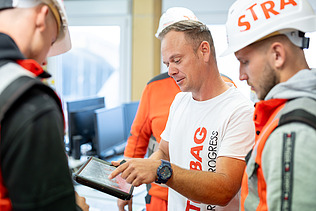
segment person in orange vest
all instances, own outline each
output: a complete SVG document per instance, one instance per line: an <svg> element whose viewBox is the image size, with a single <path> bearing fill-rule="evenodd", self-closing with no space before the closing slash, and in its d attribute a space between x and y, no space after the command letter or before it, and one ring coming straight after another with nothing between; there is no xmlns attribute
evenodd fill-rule
<svg viewBox="0 0 316 211"><path fill-rule="evenodd" d="M239 191L244 168L246 164L244 158L253 145L255 133L252 119L253 105L251 101L242 95L234 85L223 81L217 66L213 40L209 28L201 22L192 20L184 20L172 24L163 29L159 36L163 61L168 68L168 73L175 81L182 91L177 94L170 108L168 119L164 130L161 135L161 139L158 150L147 159L129 159L112 172L109 178L113 178L120 173L129 182L136 186L154 182L167 185L169 189L168 196L168 210L225 210L234 211L239 209ZM119 162L111 162L115 165L119 165Z"/></svg>
<svg viewBox="0 0 316 211"><path fill-rule="evenodd" d="M237 0L230 8L226 25L228 41L228 48L222 55L234 53L240 64L240 80L245 80L256 93L260 101L256 103L253 119L256 127L256 138L254 147L247 157L247 164L242 181L241 194L241 210L314 210L316 206L316 184L315 180L316 170L315 166L316 160L316 70L309 67L305 57L303 49L308 48L309 40L305 35L306 32L316 31L316 17L313 9L307 0Z"/></svg>
<svg viewBox="0 0 316 211"><path fill-rule="evenodd" d="M148 157L157 149L161 139L160 136L164 129L167 121L170 107L177 93L180 92L180 88L172 78L165 72L156 76L149 81L143 91L138 110L131 128L131 132L125 149L124 156L127 158L143 158L148 151ZM155 183L152 183L147 186L148 193L145 198L147 211L153 211L157 210L162 211L167 211L168 188ZM159 26L155 35L157 39L162 30L173 23L183 20L198 20L192 11L186 8L180 7L174 7L168 9L160 18ZM118 199L119 210L123 210L128 203L131 211L132 204L132 200L128 201L125 201ZM222 75L222 79L226 82L236 85L228 76Z"/></svg>
<svg viewBox="0 0 316 211"><path fill-rule="evenodd" d="M88 210L89 206L85 203L85 198L78 196L74 190L73 184L64 147L64 124L61 101L53 90L41 82L41 78L49 75L40 66L46 62L46 56L54 56L70 50L71 44L68 29L68 23L62 0L1 0L0 5L0 139L0 211L21 210L63 210L67 211L82 210Z"/></svg>

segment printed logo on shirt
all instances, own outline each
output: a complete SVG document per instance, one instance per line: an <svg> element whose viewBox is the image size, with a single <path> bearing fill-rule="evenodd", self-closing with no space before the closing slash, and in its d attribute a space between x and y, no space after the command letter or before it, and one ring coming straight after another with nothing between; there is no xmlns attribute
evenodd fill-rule
<svg viewBox="0 0 316 211"><path fill-rule="evenodd" d="M217 152L218 136L218 132L216 131L212 131L209 142L208 149L208 171L215 172L216 170L216 166Z"/></svg>
<svg viewBox="0 0 316 211"><path fill-rule="evenodd" d="M200 153L203 149L203 144L206 138L207 132L206 128L202 127L203 128L199 128L195 131L194 138L194 144L190 151L191 155L196 159L191 160L190 163L190 170L196 170L201 171L202 169L202 159L200 155Z"/></svg>
<svg viewBox="0 0 316 211"><path fill-rule="evenodd" d="M199 127L195 132L193 140L194 142L190 150L190 154L192 155L192 159L191 159L189 164L190 170L193 170L202 171L202 158L200 154L203 151L204 143L207 137L207 129L203 127ZM212 132L209 139L207 152L208 158L207 156L208 167L208 171L215 172L216 170L217 147L218 141L218 132L216 131L212 131ZM199 211L201 210L200 204L201 203L188 200L187 199L186 207L186 211L194 210ZM206 210L215 210L216 206L212 205L206 205Z"/></svg>

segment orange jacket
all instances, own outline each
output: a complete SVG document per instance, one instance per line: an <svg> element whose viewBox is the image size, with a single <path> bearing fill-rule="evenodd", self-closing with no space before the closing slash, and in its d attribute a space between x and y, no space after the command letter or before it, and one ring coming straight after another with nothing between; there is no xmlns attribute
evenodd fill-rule
<svg viewBox="0 0 316 211"><path fill-rule="evenodd" d="M302 95L296 94L297 98L285 99L274 98L264 101L257 102L254 117L254 121L257 135L253 149L246 157L247 165L243 177L241 189L241 210L261 211L274 210L313 210L316 205L315 199L316 195L315 188L316 188L315 179L316 170L312 166L316 161L316 157L314 151L316 144L315 140L316 136L316 98L309 97Z"/></svg>
<svg viewBox="0 0 316 211"><path fill-rule="evenodd" d="M171 105L175 96L181 90L171 77L170 78L166 72L155 77L148 83L143 92L139 105L138 110L131 128L131 135L128 140L128 143L125 149L124 155L127 157L140 158L144 157L146 153L150 137L152 134L159 144L161 139L160 135L163 131L168 118L169 112L169 108ZM157 185L158 184L152 184L149 194L160 198L166 200L168 199L167 193L168 189Z"/></svg>
<svg viewBox="0 0 316 211"><path fill-rule="evenodd" d="M177 93L180 92L180 88L178 86L172 78L168 76L168 73L164 73L155 77L148 83L143 92L139 105L138 110L131 128L131 136L129 137L127 145L125 149L124 155L127 157L139 158L143 158L146 154L149 141L152 134L159 144L161 139L160 135L163 131L165 127L168 117L169 113L169 109ZM160 198L166 200L167 200L167 188L164 188L153 183L151 188L149 194ZM234 84L233 81L226 76L222 75L222 79L226 82L229 82Z"/></svg>

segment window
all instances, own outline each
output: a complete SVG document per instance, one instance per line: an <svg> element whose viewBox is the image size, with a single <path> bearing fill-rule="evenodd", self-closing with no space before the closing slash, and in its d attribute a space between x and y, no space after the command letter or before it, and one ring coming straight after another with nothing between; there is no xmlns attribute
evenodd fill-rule
<svg viewBox="0 0 316 211"><path fill-rule="evenodd" d="M130 102L131 50L131 17L130 10L131 0L125 0L89 1L74 1L65 1L65 6L68 14L70 35L72 42L72 49L66 53L49 59L48 64L48 70L52 72L53 78L48 82L53 85L63 102L80 99L98 96L105 97L106 107L111 108L125 102Z"/></svg>
<svg viewBox="0 0 316 211"><path fill-rule="evenodd" d="M119 63L120 57L119 53L120 47L120 26L70 26L70 32L72 40L72 50L62 55L61 56L62 67L61 71L62 89L61 91L64 101L99 96L106 96L106 105L115 105L119 104L119 80L120 76L119 71Z"/></svg>

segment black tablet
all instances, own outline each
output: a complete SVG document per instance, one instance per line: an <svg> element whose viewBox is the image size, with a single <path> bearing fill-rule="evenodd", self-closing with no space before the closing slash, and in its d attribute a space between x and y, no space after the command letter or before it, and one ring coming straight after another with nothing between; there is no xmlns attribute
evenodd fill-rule
<svg viewBox="0 0 316 211"><path fill-rule="evenodd" d="M116 167L112 166L110 163L94 157L90 157L82 166L73 176L74 180L80 184L90 187L103 192L124 200L128 200L132 198L133 186L127 182L119 175L113 179L108 179L108 177L112 171L116 169Z"/></svg>

